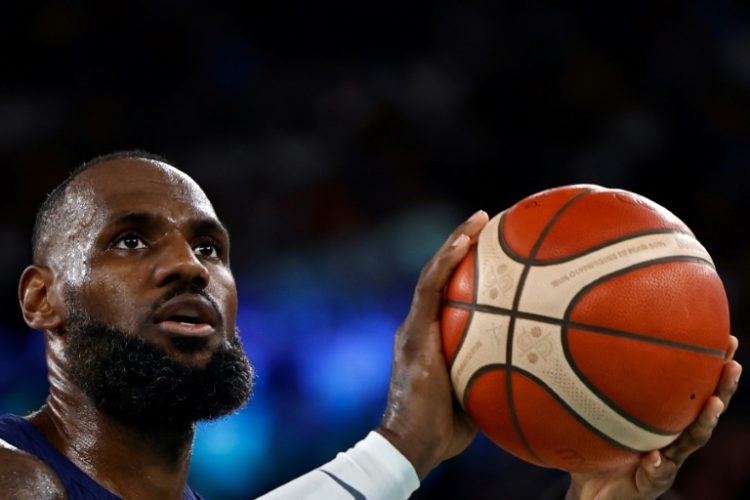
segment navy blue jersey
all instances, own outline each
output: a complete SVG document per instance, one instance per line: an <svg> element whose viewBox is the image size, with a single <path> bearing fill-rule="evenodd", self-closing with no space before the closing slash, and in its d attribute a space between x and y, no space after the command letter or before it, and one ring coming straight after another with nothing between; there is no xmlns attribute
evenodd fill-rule
<svg viewBox="0 0 750 500"><path fill-rule="evenodd" d="M96 482L52 446L36 427L23 418L10 414L5 414L0 417L0 439L4 440L11 445L36 457L45 463L56 472L64 486L69 500L120 500L120 498L108 491ZM186 485L183 495L183 500L203 500L200 496L194 492Z"/></svg>

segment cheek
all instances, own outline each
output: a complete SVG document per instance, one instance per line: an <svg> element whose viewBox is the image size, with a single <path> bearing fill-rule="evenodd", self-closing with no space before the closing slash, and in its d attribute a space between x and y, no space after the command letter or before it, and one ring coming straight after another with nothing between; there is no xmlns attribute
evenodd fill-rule
<svg viewBox="0 0 750 500"><path fill-rule="evenodd" d="M102 276L94 270L90 275L88 281L81 289L81 297L82 303L92 317L113 326L133 332L139 324L145 307L145 301L140 300L140 295L130 282L122 277Z"/></svg>
<svg viewBox="0 0 750 500"><path fill-rule="evenodd" d="M238 300L236 287L232 273L227 269L222 269L214 273L210 282L213 286L208 288L213 288L212 293L219 302L225 308L224 313L227 326L234 327L236 320L238 305Z"/></svg>

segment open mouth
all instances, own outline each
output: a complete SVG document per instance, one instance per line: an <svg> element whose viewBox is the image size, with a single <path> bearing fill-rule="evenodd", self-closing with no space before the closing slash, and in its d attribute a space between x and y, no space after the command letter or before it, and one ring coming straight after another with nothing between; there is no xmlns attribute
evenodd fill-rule
<svg viewBox="0 0 750 500"><path fill-rule="evenodd" d="M219 324L219 316L212 303L202 296L193 294L184 294L169 300L158 309L154 315L154 322L164 331L178 335L199 336L209 335L215 331L215 327Z"/></svg>
<svg viewBox="0 0 750 500"><path fill-rule="evenodd" d="M171 317L166 321L176 322L186 324L202 324L202 321L198 317L185 315L176 315Z"/></svg>

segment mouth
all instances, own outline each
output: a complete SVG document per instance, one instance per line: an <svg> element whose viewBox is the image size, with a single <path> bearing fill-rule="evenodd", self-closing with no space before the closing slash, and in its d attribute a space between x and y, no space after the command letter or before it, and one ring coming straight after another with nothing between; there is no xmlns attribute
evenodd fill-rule
<svg viewBox="0 0 750 500"><path fill-rule="evenodd" d="M184 294L171 299L158 308L154 315L154 322L162 331L178 335L200 337L211 335L216 329L220 322L220 318L212 303L200 295Z"/></svg>

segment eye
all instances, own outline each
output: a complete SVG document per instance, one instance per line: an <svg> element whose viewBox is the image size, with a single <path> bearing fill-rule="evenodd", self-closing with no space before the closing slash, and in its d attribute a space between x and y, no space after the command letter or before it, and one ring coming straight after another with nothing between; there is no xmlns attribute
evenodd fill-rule
<svg viewBox="0 0 750 500"><path fill-rule="evenodd" d="M219 250L216 244L209 242L201 242L193 247L195 254L200 257L210 257L219 258Z"/></svg>
<svg viewBox="0 0 750 500"><path fill-rule="evenodd" d="M143 238L134 233L128 233L117 240L113 246L113 248L119 249L132 250L148 248Z"/></svg>

